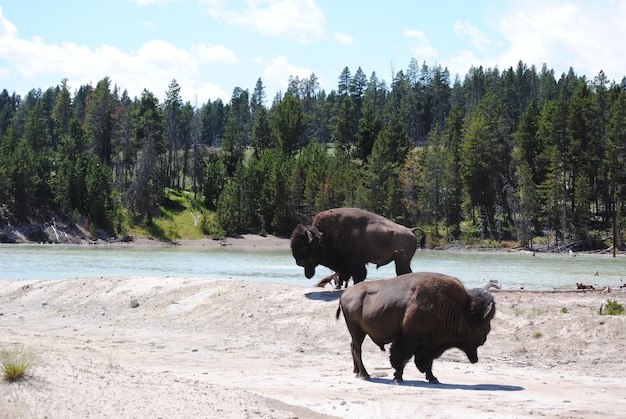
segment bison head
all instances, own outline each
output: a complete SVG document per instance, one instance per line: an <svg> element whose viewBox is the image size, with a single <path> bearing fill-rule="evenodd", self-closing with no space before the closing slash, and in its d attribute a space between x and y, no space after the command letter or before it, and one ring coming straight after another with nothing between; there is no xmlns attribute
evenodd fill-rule
<svg viewBox="0 0 626 419"><path fill-rule="evenodd" d="M316 228L312 226L304 226L300 224L294 230L291 237L291 247L292 253L297 265L303 267L305 271L305 276L309 279L315 275L315 269L319 262L319 254L322 249L321 246L321 239L322 233Z"/></svg>
<svg viewBox="0 0 626 419"><path fill-rule="evenodd" d="M490 331L490 323L495 315L495 302L493 296L488 292L482 289L467 290L470 297L470 313L471 319L469 323L469 334L465 343L461 349L465 352L470 362L475 363L478 361L477 348L485 343L487 336Z"/></svg>

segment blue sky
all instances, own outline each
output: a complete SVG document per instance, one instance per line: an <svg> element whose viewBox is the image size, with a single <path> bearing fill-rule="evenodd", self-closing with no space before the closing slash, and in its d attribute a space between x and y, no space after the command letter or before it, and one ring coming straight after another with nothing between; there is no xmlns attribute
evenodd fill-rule
<svg viewBox="0 0 626 419"><path fill-rule="evenodd" d="M346 65L353 75L360 66L368 77L374 72L389 84L393 72L407 69L412 58L431 66L440 65L463 78L471 66L507 68L522 61L539 69L544 63L559 76L573 67L576 74L593 79L602 69L610 80L620 82L626 74L626 56L623 45L626 35L626 2L618 0L575 1L559 0L498 1L476 0L427 1L281 0L61 0L55 1L25 0L0 1L0 88L23 95L33 88L49 88L66 79L72 92L82 84L95 84L106 76L132 96L139 96L145 87L162 100L173 78L180 84L182 98L200 106L208 100L221 99L228 102L235 87L253 90L258 78L264 83L268 106L277 92L286 91L289 75L307 78L314 72L326 92L336 89L339 75Z"/></svg>

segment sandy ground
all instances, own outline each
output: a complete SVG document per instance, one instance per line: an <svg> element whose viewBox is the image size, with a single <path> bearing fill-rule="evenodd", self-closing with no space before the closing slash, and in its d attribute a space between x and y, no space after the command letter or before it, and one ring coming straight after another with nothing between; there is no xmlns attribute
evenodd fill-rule
<svg viewBox="0 0 626 419"><path fill-rule="evenodd" d="M608 295L599 291L577 292L552 292L494 291L498 309L486 344L479 349L479 363L471 364L459 350L448 350L432 367L442 384L430 385L411 363L406 367L404 384L394 385L388 355L367 339L364 345L363 361L374 379L366 382L353 376L348 331L342 318L335 320L339 292L332 289L208 278L148 277L103 277L99 278L38 281L0 281L0 346L6 349L21 344L40 358L26 380L16 383L0 381L0 418L250 418L344 418L479 417L516 418L530 416L581 418L619 417L626 412L626 316L599 315L599 309L609 298L626 304L626 294L619 288ZM275 245L260 239L259 245Z"/></svg>

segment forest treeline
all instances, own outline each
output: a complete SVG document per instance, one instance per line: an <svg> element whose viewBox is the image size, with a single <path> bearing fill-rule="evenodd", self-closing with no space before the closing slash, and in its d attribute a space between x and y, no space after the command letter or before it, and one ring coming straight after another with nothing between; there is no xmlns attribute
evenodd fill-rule
<svg viewBox="0 0 626 419"><path fill-rule="evenodd" d="M188 190L202 213L202 229L212 237L253 231L288 236L298 222L309 221L317 211L339 206L356 206L373 211L407 226L422 226L438 241L516 240L524 247L538 240L553 244L609 238L621 246L625 224L626 184L626 79L616 84L601 71L592 81L571 71L558 77L544 64L540 70L522 63L507 69L472 67L464 77L451 78L447 69L411 60L407 69L397 71L389 84L373 73L343 68L335 91L322 90L314 73L308 78L290 77L287 89L268 102L261 78L251 91L236 87L228 104L219 99L198 105L182 101L177 80L170 82L162 102L149 90L134 98L107 78L70 92L66 80L46 90L34 89L22 97L5 89L0 95L0 222L24 221L54 213L72 218L87 217L89 225L121 235L133 224L148 225L163 212L168 190Z"/></svg>

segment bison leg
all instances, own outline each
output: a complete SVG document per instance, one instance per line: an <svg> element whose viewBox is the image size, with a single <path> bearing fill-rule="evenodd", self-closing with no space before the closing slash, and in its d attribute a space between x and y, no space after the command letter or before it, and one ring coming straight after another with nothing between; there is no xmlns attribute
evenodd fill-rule
<svg viewBox="0 0 626 419"><path fill-rule="evenodd" d="M393 341L390 348L390 361L392 366L395 370L394 377L394 382L403 382L403 374L404 368L406 364L409 360L413 354L413 348L411 344L404 338L398 338Z"/></svg>
<svg viewBox="0 0 626 419"><path fill-rule="evenodd" d="M354 282L354 284L356 284L364 281L367 275L367 270L365 265L364 263L362 264L357 264L352 267L351 277L352 275Z"/></svg>
<svg viewBox="0 0 626 419"><path fill-rule="evenodd" d="M346 288L347 288L349 281L350 277L350 273L346 272L338 272L336 277L335 284L335 288L340 290L345 283Z"/></svg>
<svg viewBox="0 0 626 419"><path fill-rule="evenodd" d="M433 359L429 358L426 359L422 358L418 358L416 355L415 359L415 363L420 372L426 373L426 378L430 384L439 384L439 380L433 375L432 370Z"/></svg>
<svg viewBox="0 0 626 419"><path fill-rule="evenodd" d="M414 356L414 360L415 364L419 371L426 374L426 378L429 383L435 384L439 384L439 380L434 376L432 372L432 368L433 360L442 355L439 351L434 351L436 352L426 350L418 346L415 351Z"/></svg>
<svg viewBox="0 0 626 419"><path fill-rule="evenodd" d="M412 271L410 266L411 260L411 258L407 258L405 253L403 252L401 253L396 255L395 263L396 271L396 275L399 276L407 273L411 273Z"/></svg>
<svg viewBox="0 0 626 419"><path fill-rule="evenodd" d="M370 377L369 373L365 369L362 359L362 344L365 338L366 334L359 328L358 330L354 330L349 326L349 330L352 337L351 347L351 351L353 360L354 367L353 372L360 378L365 379L369 379Z"/></svg>

